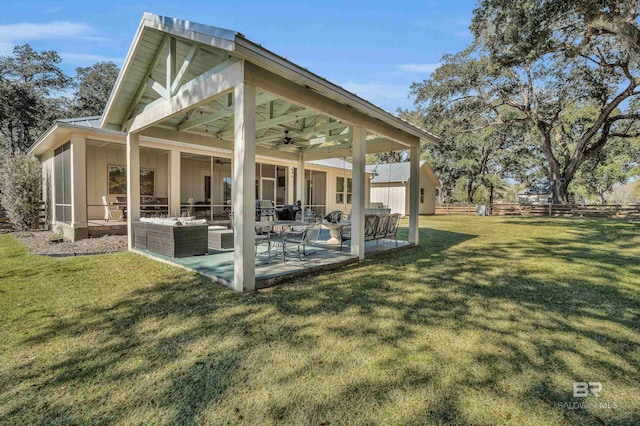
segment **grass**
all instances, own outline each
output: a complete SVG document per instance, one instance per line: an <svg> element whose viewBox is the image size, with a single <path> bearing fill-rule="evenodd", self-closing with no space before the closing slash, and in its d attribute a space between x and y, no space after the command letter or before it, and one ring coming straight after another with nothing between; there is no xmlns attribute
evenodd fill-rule
<svg viewBox="0 0 640 426"><path fill-rule="evenodd" d="M0 422L4 424L334 424L639 424L640 418L638 376L640 369L640 225L599 221L458 217L421 217L420 248L368 260L350 268L253 294L239 295L190 273L131 253L56 259L30 255L11 235L0 236ZM585 401L572 396L573 381L598 381L604 386L600 398L588 397L582 407L566 405Z"/></svg>

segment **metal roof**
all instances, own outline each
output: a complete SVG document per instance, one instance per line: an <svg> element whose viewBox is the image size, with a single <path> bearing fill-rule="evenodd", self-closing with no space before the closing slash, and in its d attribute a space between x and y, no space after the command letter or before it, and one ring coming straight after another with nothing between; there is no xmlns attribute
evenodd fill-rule
<svg viewBox="0 0 640 426"><path fill-rule="evenodd" d="M83 127L93 128L100 129L101 117L99 116L94 116L90 117L84 117L76 118L60 119L55 121L62 123L80 126Z"/></svg>
<svg viewBox="0 0 640 426"><path fill-rule="evenodd" d="M367 165L365 170L373 175L371 183L403 182L410 180L410 162L401 162L399 163L391 163ZM420 167L422 167L427 163L423 159L420 163Z"/></svg>
<svg viewBox="0 0 640 426"><path fill-rule="evenodd" d="M167 68L162 59L166 54L166 45L168 37L175 39L177 64L181 64L187 57L192 58L181 81L189 81L234 58L245 60L301 86L308 88L325 97L351 107L359 112L413 136L438 142L438 137L396 116L331 82L249 40L239 32L167 17L145 13L139 27L110 97L101 121L102 127L118 130L126 130L128 120L159 100L159 95L148 82L165 82ZM304 108L259 92L256 112L259 117L272 116L278 118L282 115L298 116L304 134L296 134L294 126L284 123L264 129L257 143L271 149L298 151L319 147L346 146L342 141L350 137L346 123L341 128L333 127L336 123L327 116L309 111ZM221 140L231 140L232 135L229 118L230 114L223 114L230 106L224 97L184 114L179 114L164 121L161 126L191 133L215 135ZM300 146L283 146L279 142L287 128ZM195 117L220 117L192 127L188 122L191 114ZM272 114L263 111L267 102L273 102ZM308 132L312 128L332 130ZM192 57L192 50L195 46L198 50L196 55Z"/></svg>

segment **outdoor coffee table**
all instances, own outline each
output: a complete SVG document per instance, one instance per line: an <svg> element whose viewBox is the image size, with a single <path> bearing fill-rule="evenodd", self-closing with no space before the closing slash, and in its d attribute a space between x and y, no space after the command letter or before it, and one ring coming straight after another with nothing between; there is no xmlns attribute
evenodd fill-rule
<svg viewBox="0 0 640 426"><path fill-rule="evenodd" d="M230 249L234 248L234 235L233 230L214 230L208 232L208 243L209 247L219 250L226 249Z"/></svg>

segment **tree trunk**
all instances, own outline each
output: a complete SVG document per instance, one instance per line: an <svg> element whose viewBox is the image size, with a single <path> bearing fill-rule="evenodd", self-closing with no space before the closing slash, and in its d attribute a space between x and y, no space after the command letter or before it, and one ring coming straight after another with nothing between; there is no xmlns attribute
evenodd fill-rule
<svg viewBox="0 0 640 426"><path fill-rule="evenodd" d="M552 177L550 180L550 187L552 202L554 204L569 204L570 200L569 201L568 190L569 182L564 177L554 178Z"/></svg>
<svg viewBox="0 0 640 426"><path fill-rule="evenodd" d="M475 192L474 186L472 180L470 180L467 185L467 199L468 203L473 203L473 196Z"/></svg>
<svg viewBox="0 0 640 426"><path fill-rule="evenodd" d="M580 155L573 157L567 165L562 166L555 156L551 147L551 125L543 122L538 122L537 126L543 138L542 150L547 160L549 167L550 175L549 179L551 196L553 204L570 204L568 188L578 168L588 157L584 155Z"/></svg>
<svg viewBox="0 0 640 426"><path fill-rule="evenodd" d="M491 205L493 204L494 196L494 187L493 183L490 183L489 186L489 204Z"/></svg>

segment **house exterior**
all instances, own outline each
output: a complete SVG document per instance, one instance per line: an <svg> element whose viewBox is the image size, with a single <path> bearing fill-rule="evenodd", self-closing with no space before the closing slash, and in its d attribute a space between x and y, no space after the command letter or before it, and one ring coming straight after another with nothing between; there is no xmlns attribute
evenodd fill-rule
<svg viewBox="0 0 640 426"><path fill-rule="evenodd" d="M57 122L30 150L42 160L44 175L53 184L45 186L54 224L76 239L88 235L90 218L100 217L101 206L97 201L104 193L121 196L117 201L126 212L126 226L130 250L136 250L133 224L150 211L176 215L188 208L206 215L213 221L233 212L233 288L238 291L254 291L256 282L254 255L256 198L275 199L276 203L302 201L302 209L340 209L351 201L351 255L359 259L365 256L364 223L368 189L365 156L370 153L385 152L391 147L409 152L411 181L409 187L409 243L418 244L419 184L419 154L421 139L439 143L438 138L255 43L236 31L145 13L141 21L103 114L100 118ZM347 157L353 160L350 191L326 166L310 163L316 160L338 159Z"/></svg>
<svg viewBox="0 0 640 426"><path fill-rule="evenodd" d="M409 215L410 207L410 199L409 195L411 174L409 162L402 162L398 163L367 165L366 170L372 174L370 185L370 203L381 204L390 208L392 213L399 213L404 216ZM419 180L419 214L435 214L436 190L440 183L429 166L423 159L420 163Z"/></svg>
<svg viewBox="0 0 640 426"><path fill-rule="evenodd" d="M550 203L552 196L549 179L544 178L535 182L521 194L517 194L518 202L521 205L546 205Z"/></svg>
<svg viewBox="0 0 640 426"><path fill-rule="evenodd" d="M105 234L124 234L128 231L124 223L106 222L102 197L109 195L126 197L126 147L126 136L123 132L99 128L100 117L58 120L30 151L41 161L44 181L43 188L50 188L43 195L51 209L50 214L54 230L72 241ZM147 214L174 216L191 214L214 223L227 221L231 203L231 158L229 153L212 151L202 147L173 146L169 140L160 142L142 137L140 163L142 184L141 203L146 199L161 201L148 205ZM334 210L351 211L351 191L352 175L351 164L341 159L328 159L305 162L305 206L321 216ZM256 156L255 183L256 199L271 200L276 207L295 203L296 170L297 162L265 156ZM169 161L171 150L180 147L180 198L179 207L169 208L170 189L172 180ZM84 161L81 153L75 153L75 175L66 172L71 170L71 141L84 140ZM82 197L77 192L82 190L78 183L85 182L86 205L81 207ZM369 187L370 173L364 183ZM335 193L341 181L340 193ZM368 196L364 202L368 206Z"/></svg>

